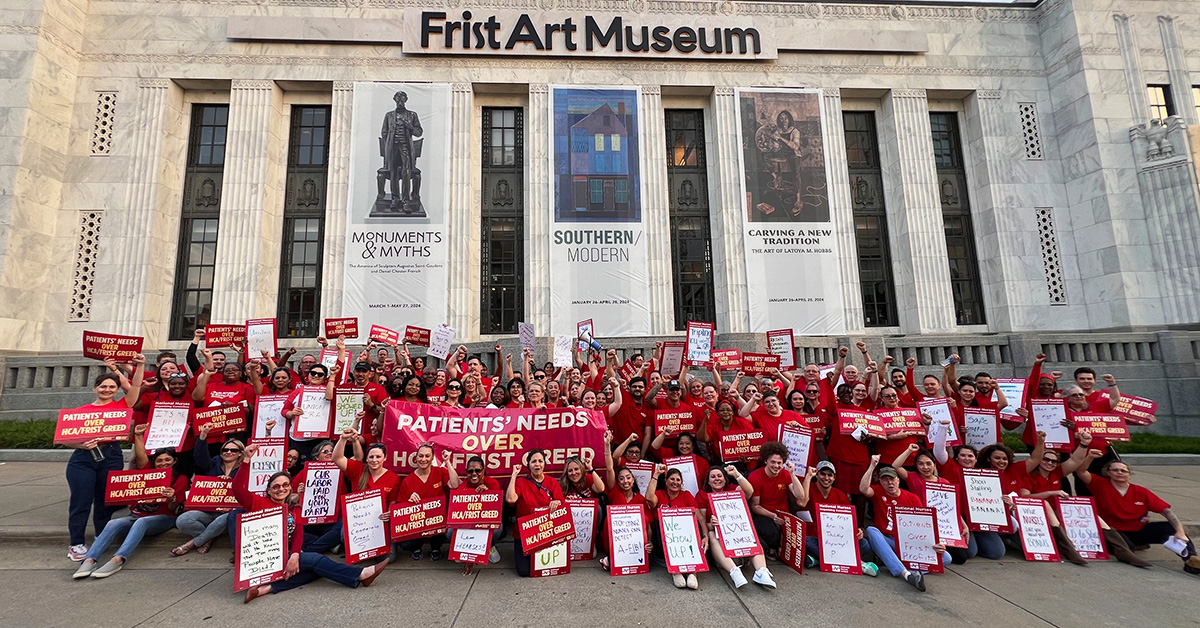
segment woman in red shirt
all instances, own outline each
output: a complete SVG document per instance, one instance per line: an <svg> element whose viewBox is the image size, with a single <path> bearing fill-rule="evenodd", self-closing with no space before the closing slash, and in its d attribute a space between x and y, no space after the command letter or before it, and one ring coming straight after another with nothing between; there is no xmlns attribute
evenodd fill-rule
<svg viewBox="0 0 1200 628"><path fill-rule="evenodd" d="M886 437L886 439L876 441L876 451L884 461L891 461L904 454L906 450L918 443L918 438L925 436L923 431L901 431ZM879 396L883 410L892 410L900 408L900 392L892 386L883 386L880 390Z"/></svg>
<svg viewBox="0 0 1200 628"><path fill-rule="evenodd" d="M451 490L452 493L499 491L500 487L498 481L485 475L484 464L482 457L474 455L467 460L464 479L457 488ZM500 529L493 532L493 542L489 554L489 564L497 564L500 560L500 555L495 546L496 540L504 536L503 522ZM474 562L463 562L462 575L472 575L474 568Z"/></svg>
<svg viewBox="0 0 1200 628"><path fill-rule="evenodd" d="M305 585L323 577L352 588L370 586L388 563L387 558L375 565L367 567L352 567L335 561L319 553L302 551L304 536L304 525L300 522L301 508L298 504L293 505L290 476L282 471L274 474L268 479L266 497L250 492L249 485L251 473L240 473L234 478L233 489L238 500L248 513L281 505L285 507L289 551L284 580L248 589L245 595L244 604L269 593L276 593ZM249 469L249 462L259 445L251 444L246 447L243 453L243 462Z"/></svg>
<svg viewBox="0 0 1200 628"><path fill-rule="evenodd" d="M652 508L670 507L691 508L700 532L700 549L702 553L707 552L709 540L706 526L695 498L692 493L683 489L683 482L682 473L677 468L667 469L665 465L659 465L656 473L651 481L652 487L659 483L659 477L665 475L665 488L657 490L650 494L649 502ZM674 587L682 588L698 589L698 581L694 573L690 573L685 576L676 572L673 576ZM662 539L660 529L659 538L661 546L665 548L665 543Z"/></svg>
<svg viewBox="0 0 1200 628"><path fill-rule="evenodd" d="M701 530L706 529L710 540L708 546L710 555L717 566L729 573L735 588L740 588L748 582L738 565L725 555L719 543L719 530L717 516L712 511L709 494L740 490L748 501L753 496L754 488L745 477L732 464L725 467L713 467L705 474L702 489L697 497L702 523ZM766 568L766 558L764 554L750 556L750 563L756 572Z"/></svg>
<svg viewBox="0 0 1200 628"><path fill-rule="evenodd" d="M454 379L448 382L445 387L445 396L440 405L453 408L461 408L465 407L463 402L464 398L464 385L460 380Z"/></svg>
<svg viewBox="0 0 1200 628"><path fill-rule="evenodd" d="M647 501L632 472L627 468L617 466L614 462L611 450L612 432L608 431L605 435L606 483L607 489L605 495L609 505L642 505L644 525L649 526L649 517L646 508ZM611 550L608 546L608 535L602 533L603 525L603 517L597 532L611 555ZM603 569L609 570L609 559L606 555L599 560ZM647 544L647 552L652 551L652 542Z"/></svg>
<svg viewBox="0 0 1200 628"><path fill-rule="evenodd" d="M837 402L832 415L827 453L829 459L835 463L838 469L836 480L837 487L852 497L859 494L858 480L866 469L871 459L866 442L867 437L862 441L856 440L851 434L841 434L839 411L871 411L874 407L867 395L867 385L861 381L854 384L842 384L836 389ZM859 502L860 510L863 504Z"/></svg>
<svg viewBox="0 0 1200 628"><path fill-rule="evenodd" d="M451 453L449 449L443 450L442 455L443 466L433 466L434 452L432 444L426 443L419 445L415 455L416 467L399 485L395 492L395 501L406 501L410 503L419 503L426 500L447 495L449 491L459 486L460 480L456 470L450 462ZM424 543L427 538L430 546L430 559L435 562L441 559L441 548L448 540L445 533L399 542L399 550L408 551L414 561L420 560Z"/></svg>
<svg viewBox="0 0 1200 628"><path fill-rule="evenodd" d="M161 494L166 500L159 502L141 503L130 506L130 516L110 520L96 539L72 578L79 579L90 576L94 578L106 578L120 571L146 535L156 536L174 527L176 517L181 509L189 485L188 478L174 469L178 456L173 448L164 448L151 453L148 462L157 470L169 470L171 477L170 486L163 489ZM97 569L98 560L111 543L123 534L125 538L111 560ZM135 434L135 446L142 442L144 431Z"/></svg>
<svg viewBox="0 0 1200 628"><path fill-rule="evenodd" d="M957 498L960 516L966 517L968 512L962 469L976 468L977 458L977 451L973 446L963 445L957 448L957 454L946 443L949 427L949 421L945 419L933 431L934 447L932 451L937 462L940 475L959 488ZM970 535L969 541L968 554L982 556L989 559L997 560L1004 557L1006 550L1003 540L996 531L976 531Z"/></svg>
<svg viewBox="0 0 1200 628"><path fill-rule="evenodd" d="M546 451L539 449L534 449L527 452L525 461L529 468L528 475L521 476L522 464L514 464L505 497L506 504L516 506L516 518L521 519L538 510L547 509L554 511L561 507L564 497L560 485L545 475ZM530 572L530 557L524 551L518 538L514 544L514 563L519 576L528 577Z"/></svg>
<svg viewBox="0 0 1200 628"><path fill-rule="evenodd" d="M573 456L566 459L564 470L559 480L564 496L572 497L593 498L603 493L605 485L598 473L592 468L590 461L586 461L578 456Z"/></svg>
<svg viewBox="0 0 1200 628"><path fill-rule="evenodd" d="M343 531L340 519L342 509L338 508L334 510L339 518L336 522L327 524L307 525L304 533L305 539L302 551L324 553L343 543ZM321 440L314 445L311 451L312 460L316 462L334 462L335 444L328 440ZM308 468L305 466L293 476L293 488L302 500L308 480ZM348 492L349 483L344 471L335 489L335 498L339 504L342 496ZM349 441L355 451L353 460L362 460L363 454L357 437Z"/></svg>
<svg viewBox="0 0 1200 628"><path fill-rule="evenodd" d="M723 399L717 402L715 410L715 419L706 411L697 430L700 441L709 445L709 451L714 459L719 458L719 443L722 435L728 433L754 430L753 425L747 420L734 415L736 414L734 403L727 399Z"/></svg>
<svg viewBox="0 0 1200 628"><path fill-rule="evenodd" d="M1077 471L1077 477L1088 486L1095 501L1098 513L1102 520L1119 533L1129 547L1140 545L1161 544L1171 541L1184 544L1184 572L1200 576L1200 561L1193 543L1187 535L1183 525L1171 510L1170 505L1151 491L1130 481L1132 473L1128 465L1119 459L1106 463L1100 474L1094 474L1084 468ZM1079 442L1085 447L1089 446L1092 439L1089 433L1083 432L1079 434ZM1088 449L1088 459L1100 458L1104 452L1097 449ZM1161 514L1167 521L1149 521L1150 512Z"/></svg>
<svg viewBox="0 0 1200 628"><path fill-rule="evenodd" d="M953 483L937 474L936 460L932 452L919 450L919 446L914 443L893 460L892 465L900 479L906 483L908 489L920 498L923 505L927 505L926 485L933 484L954 487ZM968 542L968 548L947 547L954 564L963 564L978 554L978 548L971 537L967 524L960 511L959 522L960 532ZM915 473L903 468L909 458L915 454Z"/></svg>
<svg viewBox="0 0 1200 628"><path fill-rule="evenodd" d="M676 457L687 457L692 461L695 471L696 478L702 482L711 466L707 459L697 455L697 444L696 439L692 434L684 432L678 435L676 446ZM666 428L651 442L651 450L658 450L663 444L665 440L673 435L673 430Z"/></svg>

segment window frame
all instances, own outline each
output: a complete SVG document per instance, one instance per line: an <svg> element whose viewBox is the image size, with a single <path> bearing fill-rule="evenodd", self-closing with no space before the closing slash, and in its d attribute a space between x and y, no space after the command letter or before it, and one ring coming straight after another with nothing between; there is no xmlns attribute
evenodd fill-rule
<svg viewBox="0 0 1200 628"><path fill-rule="evenodd" d="M325 208L327 193L331 122L331 105L297 105L291 106L289 126L288 159L286 169L286 190L282 232L277 314L280 337L314 338L323 334L321 315L324 245ZM307 252L308 245L316 245L315 263L297 263L295 252L297 243ZM315 235L296 241L296 224L301 221L316 225ZM295 273L313 267L313 285L294 287ZM293 296L299 293L302 300L304 290L312 290L311 307L301 307L299 312L293 312ZM321 113L322 124L304 124L305 112ZM305 187L309 180L314 182L316 196L309 196ZM312 161L313 151L319 147L321 156L318 162ZM295 313L299 329L294 334L291 325ZM322 138L319 144L314 139L318 129ZM315 230L305 229L305 235L311 235ZM304 141L306 129L311 141ZM309 155L307 160L301 159L304 154ZM308 326L302 324L307 319Z"/></svg>

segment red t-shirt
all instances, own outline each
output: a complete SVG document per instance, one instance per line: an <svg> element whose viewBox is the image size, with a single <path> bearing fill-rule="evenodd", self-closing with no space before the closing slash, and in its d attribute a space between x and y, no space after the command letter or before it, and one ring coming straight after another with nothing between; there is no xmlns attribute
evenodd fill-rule
<svg viewBox="0 0 1200 628"><path fill-rule="evenodd" d="M790 422L806 425L800 414L790 410L782 410L779 416L771 416L764 407L759 409L751 413L751 418L755 426L759 429L764 431L765 435L768 440L779 440L781 433L781 426Z"/></svg>
<svg viewBox="0 0 1200 628"><path fill-rule="evenodd" d="M538 508L547 508L552 500L563 501L564 497L561 487L557 482L548 476L544 476L543 482L539 485L528 476L519 476L515 481L515 488L518 498L516 505L516 516L520 518L528 515Z"/></svg>
<svg viewBox="0 0 1200 628"><path fill-rule="evenodd" d="M389 395L384 387L374 382L368 382L364 388L364 394L369 397L374 404L381 405L385 408L389 400ZM383 411L373 407L364 409L364 416L361 426L361 433L365 435L370 435L374 433L374 423Z"/></svg>
<svg viewBox="0 0 1200 628"><path fill-rule="evenodd" d="M1092 480L1088 487L1094 497L1099 516L1114 529L1124 532L1134 532L1140 530L1149 520L1149 512L1160 513L1169 508L1170 504L1164 501L1151 491L1139 485L1130 484L1124 495L1117 491L1108 478L1095 474L1091 474Z"/></svg>
<svg viewBox="0 0 1200 628"><path fill-rule="evenodd" d="M919 507L924 506L924 501L914 493L901 489L897 497L889 496L881 485L874 485L870 487L873 491L872 504L875 527L887 536L894 536L893 516L894 506L914 506Z"/></svg>
<svg viewBox="0 0 1200 628"><path fill-rule="evenodd" d="M949 458L945 464L938 464L939 475L950 483L958 487L957 495L958 507L961 516L969 521L969 516L967 508L967 502L964 487L962 468L954 458Z"/></svg>
<svg viewBox="0 0 1200 628"><path fill-rule="evenodd" d="M820 488L814 483L810 485L809 499L805 508L815 524L806 526L807 530L812 534L809 535L820 539L820 528L817 510L817 504L843 505L848 506L852 505L850 498L845 492L835 486L830 488L829 496L824 496L821 492Z"/></svg>
<svg viewBox="0 0 1200 628"><path fill-rule="evenodd" d="M194 407L195 405L189 393L185 393L184 397L176 398L172 397L169 392L164 390L156 393L149 393L141 398L147 402L147 421L153 416L154 406L158 403L162 403L181 402L188 403ZM196 440L196 436L193 430L189 428L186 432L182 443L180 447L180 451L189 451L194 448ZM123 400L118 403L125 405ZM219 439L225 439L224 434Z"/></svg>
<svg viewBox="0 0 1200 628"><path fill-rule="evenodd" d="M648 424L652 425L651 411L642 405L635 402L628 391L622 390L622 405L615 415L610 418L611 422L610 426L613 432L613 441L617 443L622 442L632 433L637 435L639 440L644 438L645 428Z"/></svg>
<svg viewBox="0 0 1200 628"><path fill-rule="evenodd" d="M771 512L779 511L790 512L788 505L789 487L793 480L792 474L785 469L781 469L779 473L773 478L768 476L765 468L759 468L752 472L747 479L754 489L753 497L759 498L759 506Z"/></svg>
<svg viewBox="0 0 1200 628"><path fill-rule="evenodd" d="M917 495L924 503L926 494L926 486L931 483L934 484L953 486L951 482L941 477L937 477L932 481L926 481L918 472L909 472L907 479L905 480L908 490Z"/></svg>
<svg viewBox="0 0 1200 628"><path fill-rule="evenodd" d="M699 509L703 511L706 519L712 514L712 509L711 504L710 493L701 489L696 497L696 502ZM722 493L732 491L740 491L740 487L736 482L727 486L725 490L721 491L713 491L713 493Z"/></svg>
<svg viewBox="0 0 1200 628"><path fill-rule="evenodd" d="M829 428L829 442L827 448L827 456L836 463L842 462L854 465L867 465L870 460L870 455L865 443L857 441L850 434L842 435L839 425L840 419L835 417ZM838 404L838 408L855 411L869 411L872 409L865 405L860 407L851 405L845 406Z"/></svg>
<svg viewBox="0 0 1200 628"><path fill-rule="evenodd" d="M1062 490L1062 481L1065 477L1060 465L1053 470L1048 476L1045 476L1037 469L1026 477L1026 487L1029 491L1032 494Z"/></svg>
<svg viewBox="0 0 1200 628"><path fill-rule="evenodd" d="M214 402L243 403L248 407L255 398L254 388L250 384L240 381L233 384L227 384L223 380L214 381L210 379L207 385L204 400L204 406L212 406Z"/></svg>
<svg viewBox="0 0 1200 628"><path fill-rule="evenodd" d="M678 495L673 499L669 497L666 489L659 489L655 494L659 508L666 507L684 507L699 508L699 504L690 491L681 489Z"/></svg>
<svg viewBox="0 0 1200 628"><path fill-rule="evenodd" d="M415 492L421 500L425 500L446 495L449 489L448 485L449 473L447 469L443 467L431 466L429 475L423 482L418 476L416 472L411 473L402 480L396 490L396 501L407 502Z"/></svg>
<svg viewBox="0 0 1200 628"><path fill-rule="evenodd" d="M345 475L350 484L351 492L358 492L363 473L368 474L365 490L381 488L386 505L398 501L407 501L407 494L404 500L398 499L397 492L400 482L399 476L390 470L385 469L382 475L377 479L371 478L365 464L349 457L346 461Z"/></svg>
<svg viewBox="0 0 1200 628"><path fill-rule="evenodd" d="M307 465L292 478L293 490L298 493L302 493L307 480ZM346 473L340 474L340 479L336 486L336 497L338 505L342 496L348 492L348 482ZM340 520L341 514L341 508L335 508L335 514ZM303 499L299 502L303 505ZM354 487L357 488L357 483Z"/></svg>

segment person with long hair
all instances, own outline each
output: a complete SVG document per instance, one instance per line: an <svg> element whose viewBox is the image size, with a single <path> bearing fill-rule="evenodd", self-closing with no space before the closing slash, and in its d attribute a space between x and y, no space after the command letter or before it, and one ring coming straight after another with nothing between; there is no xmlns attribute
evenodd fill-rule
<svg viewBox="0 0 1200 628"><path fill-rule="evenodd" d="M444 397L441 403L442 406L453 408L461 408L468 407L464 404L463 383L457 379L452 379L447 382L444 388Z"/></svg>
<svg viewBox="0 0 1200 628"><path fill-rule="evenodd" d="M524 459L529 471L527 475L521 475L524 466L519 463L512 465L512 470L504 501L510 506L514 506L518 520L540 509L558 510L565 499L560 485L545 474L547 453L540 449L532 449L527 452ZM528 577L530 573L530 555L526 554L518 540L514 545L514 564L518 574L523 577Z"/></svg>
<svg viewBox="0 0 1200 628"><path fill-rule="evenodd" d="M977 468L978 452L972 445L961 445L955 451L946 443L949 427L949 421L943 418L941 423L934 426L934 446L932 451L937 462L939 475L961 489L957 493L958 508L960 513L968 513L963 469ZM1006 552L1004 541L996 531L976 531L971 534L971 541L975 543L977 551L976 555L995 560L1003 558ZM1009 501L1006 495L1005 500Z"/></svg>
<svg viewBox="0 0 1200 628"><path fill-rule="evenodd" d="M563 472L559 479L560 485L565 496L570 497L594 498L604 493L605 485L603 480L591 465L590 459L577 456L572 456L566 459Z"/></svg>
<svg viewBox="0 0 1200 628"><path fill-rule="evenodd" d="M229 514L197 510L185 510L176 519L175 524L178 529L192 538L171 550L173 556L182 556L194 549L200 554L208 553L214 540L226 531ZM224 479L230 479L236 476L241 467L242 455L244 444L236 438L229 438L221 447L217 456L209 458L206 444L210 425L202 427L193 453L196 475L214 476Z"/></svg>
<svg viewBox="0 0 1200 628"><path fill-rule="evenodd" d="M419 445L415 454L416 465L413 472L403 479L395 492L396 500L413 504L437 497L448 495L449 491L459 487L460 481L455 468L450 462L451 454L449 448L442 451L442 466L433 466L435 454L432 442ZM435 562L441 559L441 548L448 540L445 533L399 542L399 550L408 552L414 561L420 560L424 543L428 542L430 549L430 559Z"/></svg>
<svg viewBox="0 0 1200 628"><path fill-rule="evenodd" d="M678 468L668 469L665 465L659 464L651 480L651 490L648 500L651 508L673 507L691 508L696 519L701 538L699 540L701 554L707 552L709 541L708 528L699 509L699 505L691 492L684 490L682 474ZM698 580L693 572L685 575L676 572L673 576L674 587L679 588L698 589ZM661 547L667 547L659 529L659 542ZM658 488L658 484L663 484L663 488ZM665 477L665 482L659 479Z"/></svg>
<svg viewBox="0 0 1200 628"><path fill-rule="evenodd" d="M306 525L304 534L305 538L302 550L320 553L328 552L342 543L343 530L340 519L342 510L336 507L335 512L338 520L331 523ZM312 462L333 462L336 445L328 439L317 442L313 447L311 452ZM309 481L307 464L296 473L292 475L293 491L302 499ZM344 472L335 487L334 499L340 504L341 497L347 493L349 484ZM362 462L364 456L359 437L348 441L355 451L351 459Z"/></svg>
<svg viewBox="0 0 1200 628"><path fill-rule="evenodd" d="M710 541L708 545L709 553L715 564L730 575L735 588L740 588L748 582L741 570L741 566L726 556L720 545L718 519L711 506L709 494L740 490L748 501L753 496L754 488L745 477L732 464L724 467L711 467L704 476L703 485L697 499L703 524L703 528L707 529ZM773 579L766 564L766 558L764 554L750 556L748 561L757 574L763 571L767 577L760 577L764 582Z"/></svg>
<svg viewBox="0 0 1200 628"><path fill-rule="evenodd" d="M896 471L900 479L906 483L908 489L922 500L923 505L927 505L927 497L926 486L932 484L955 488L950 481L938 475L936 459L931 451L923 450L916 443L912 443L890 463ZM962 564L978 554L978 548L960 511L959 522L960 532L968 542L968 548L946 547L954 564ZM905 468L908 458L915 455L914 472Z"/></svg>
<svg viewBox="0 0 1200 628"><path fill-rule="evenodd" d="M711 466L708 460L698 454L698 445L696 437L690 433L684 432L677 436L675 458L682 457L690 459L693 465L698 482L704 478ZM672 428L666 428L651 442L651 449L657 449L662 446L662 441L674 434Z"/></svg>

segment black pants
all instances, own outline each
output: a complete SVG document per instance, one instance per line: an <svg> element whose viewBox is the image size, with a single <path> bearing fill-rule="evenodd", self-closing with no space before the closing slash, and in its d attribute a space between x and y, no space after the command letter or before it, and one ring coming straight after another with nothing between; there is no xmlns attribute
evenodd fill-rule
<svg viewBox="0 0 1200 628"><path fill-rule="evenodd" d="M447 534L438 534L433 536L401 541L398 544L400 550L408 552L413 552L421 550L426 542L429 543L431 551L441 551L443 546L448 542Z"/></svg>
<svg viewBox="0 0 1200 628"><path fill-rule="evenodd" d="M761 545L766 551L777 551L780 545L781 533L778 525L775 523L773 518L758 514L752 513L752 518L753 524Z"/></svg>
<svg viewBox="0 0 1200 628"><path fill-rule="evenodd" d="M1146 523L1142 528L1136 531L1118 531L1131 548L1142 545L1162 544L1175 534L1173 525L1164 521ZM1190 539L1187 544L1187 557L1195 556L1197 552L1192 541Z"/></svg>
<svg viewBox="0 0 1200 628"><path fill-rule="evenodd" d="M517 572L520 577L529 577L531 569L531 560L530 556L524 553L519 539L514 539L514 565Z"/></svg>

